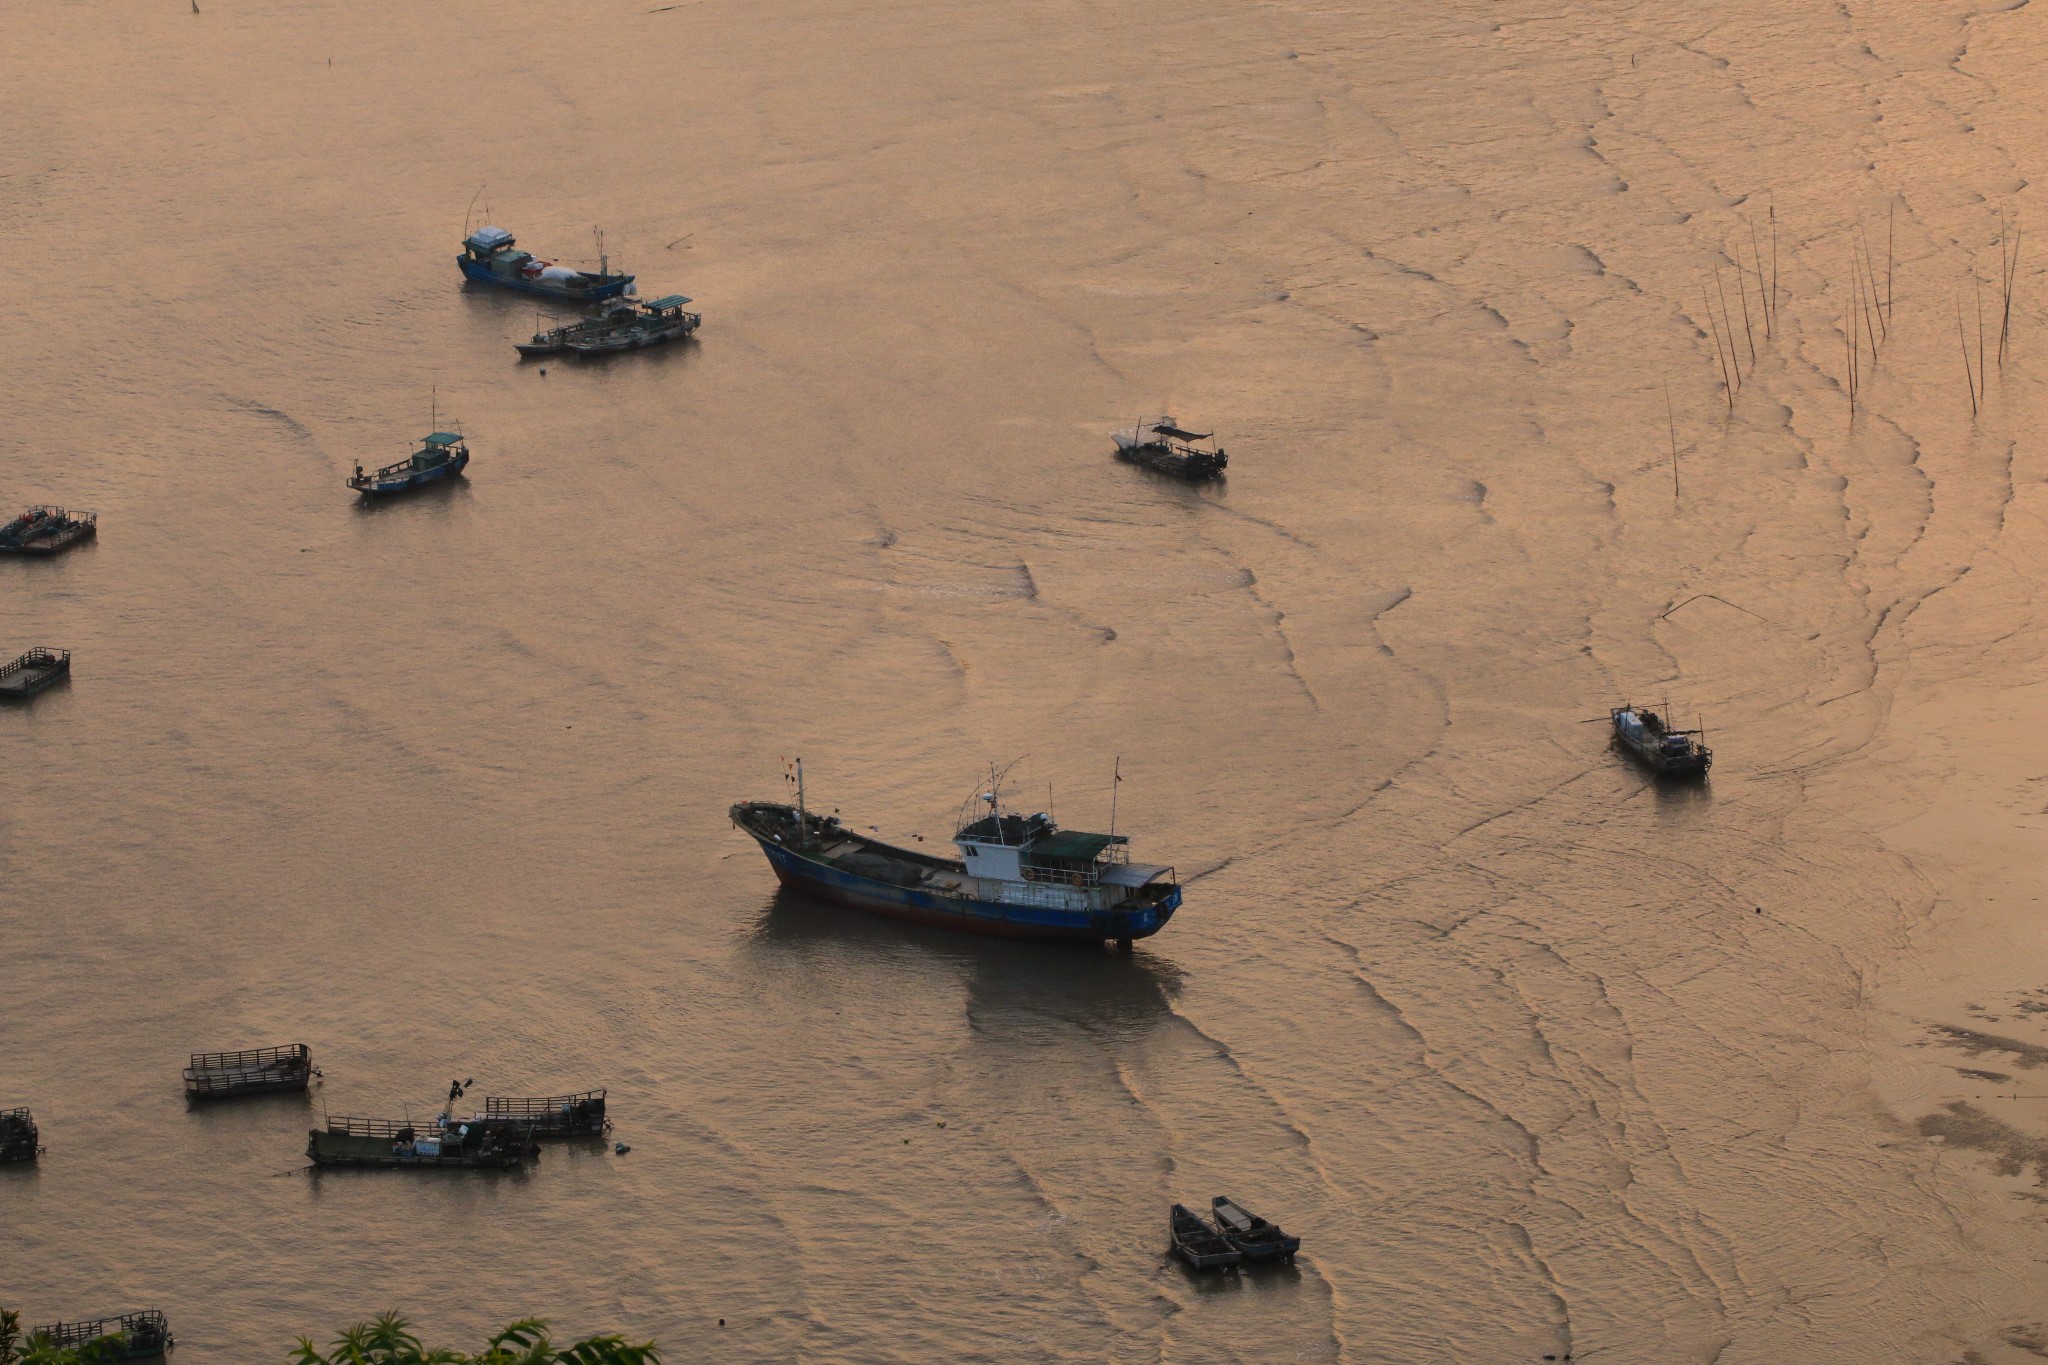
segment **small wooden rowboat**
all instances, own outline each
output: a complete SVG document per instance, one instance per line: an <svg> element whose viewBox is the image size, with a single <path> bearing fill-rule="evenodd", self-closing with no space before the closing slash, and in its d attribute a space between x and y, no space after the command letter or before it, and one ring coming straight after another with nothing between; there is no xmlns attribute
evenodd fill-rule
<svg viewBox="0 0 2048 1365"><path fill-rule="evenodd" d="M1278 1226L1249 1212L1224 1195L1212 1199L1212 1217L1219 1233L1248 1260L1291 1259L1299 1249L1301 1239L1284 1233Z"/></svg>
<svg viewBox="0 0 2048 1365"><path fill-rule="evenodd" d="M1242 1253L1236 1249L1206 1221L1183 1205L1173 1204L1170 1215L1170 1230L1173 1251L1195 1269L1224 1269L1238 1265L1244 1259Z"/></svg>

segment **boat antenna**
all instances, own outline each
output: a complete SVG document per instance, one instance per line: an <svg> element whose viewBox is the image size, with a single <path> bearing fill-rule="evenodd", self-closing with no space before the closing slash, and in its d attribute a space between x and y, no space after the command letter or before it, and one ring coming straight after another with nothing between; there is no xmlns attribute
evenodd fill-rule
<svg viewBox="0 0 2048 1365"><path fill-rule="evenodd" d="M471 217L477 200L484 192L486 185L480 184L478 191L474 193L465 213L465 221L464 232L465 240L470 234L470 227Z"/></svg>
<svg viewBox="0 0 2048 1365"><path fill-rule="evenodd" d="M1115 759L1113 770L1112 797L1112 807L1109 833L1113 839L1115 833L1118 789L1121 781L1120 772L1120 754Z"/></svg>
<svg viewBox="0 0 2048 1365"><path fill-rule="evenodd" d="M594 234L600 255L600 276L608 275L608 258L605 252L604 239L604 233L601 227L593 227Z"/></svg>
<svg viewBox="0 0 2048 1365"><path fill-rule="evenodd" d="M438 430L438 421L437 386L431 386L430 391L430 430Z"/></svg>

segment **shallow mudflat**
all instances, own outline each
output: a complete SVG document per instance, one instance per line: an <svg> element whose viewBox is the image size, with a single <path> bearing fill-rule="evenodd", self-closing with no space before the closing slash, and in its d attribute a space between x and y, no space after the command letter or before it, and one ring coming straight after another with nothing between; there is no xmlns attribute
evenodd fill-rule
<svg viewBox="0 0 2048 1365"><path fill-rule="evenodd" d="M3 1293L34 1321L159 1305L198 1357L247 1359L388 1306L451 1338L530 1312L757 1361L1370 1360L2026 1361L2040 1356L2048 1036L2038 904L2044 463L2028 441L2048 361L2038 249L2043 37L2030 13L1963 6L1390 4L629 5L583 14L202 2L202 13L30 9L0 47L0 192L19 275L0 334L0 496L99 509L103 535L54 561L0 564L0 632L75 650L74 681L0 724L20 784L0 809L0 910L0 1105L32 1104L50 1154L0 1177ZM725 808L780 789L798 753L818 807L936 845L992 757L1070 825L1101 828L1120 756L1119 832L1186 882L1186 909L1128 959L905 931L784 896ZM321 1112L431 1115L453 1074L517 1095L606 1086L628 1157L571 1145L512 1176L290 1175ZM594 264L593 225L647 294L691 294L701 339L597 366L518 364L532 302L462 286L454 262L470 199L543 256ZM1165 1209L1227 1192L1307 1239L1292 1271L1195 1281L1165 1261ZM310 1041L327 1078L311 1093L184 1111L178 1070L194 1048L285 1036ZM1608 705L1667 700L1717 751L1709 785L1660 789L1605 749ZM1228 482L1192 489L1113 461L1108 431L1165 410L1224 440ZM431 421L459 420L475 456L464 481L361 508L341 481L409 451Z"/></svg>

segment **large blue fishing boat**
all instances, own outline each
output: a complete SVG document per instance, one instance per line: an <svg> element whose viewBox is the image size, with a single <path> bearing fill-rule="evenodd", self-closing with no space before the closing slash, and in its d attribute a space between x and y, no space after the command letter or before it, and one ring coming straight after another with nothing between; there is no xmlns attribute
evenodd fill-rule
<svg viewBox="0 0 2048 1365"><path fill-rule="evenodd" d="M635 280L631 274L609 272L608 259L600 253L600 271L593 273L555 264L518 249L512 232L489 225L472 232L463 242L464 253L456 259L464 276L472 281L589 305L624 293Z"/></svg>
<svg viewBox="0 0 2048 1365"><path fill-rule="evenodd" d="M758 842L782 884L830 900L904 920L1007 937L1116 943L1123 948L1162 929L1182 902L1171 866L1129 862L1125 836L1060 829L1049 814L1016 815L1001 808L999 773L975 800L987 812L962 824L953 837L961 858L949 859L891 845L846 828L837 816L822 817L806 811L800 765L795 776L797 803L739 802L729 812L735 825Z"/></svg>

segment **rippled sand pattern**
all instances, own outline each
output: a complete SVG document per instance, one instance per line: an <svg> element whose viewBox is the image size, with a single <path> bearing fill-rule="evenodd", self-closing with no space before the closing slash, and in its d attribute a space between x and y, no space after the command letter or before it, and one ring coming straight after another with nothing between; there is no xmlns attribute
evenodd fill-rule
<svg viewBox="0 0 2048 1365"><path fill-rule="evenodd" d="M160 1305L191 1360L279 1359L289 1338L390 1306L449 1338L525 1313L660 1338L680 1360L829 1361L2028 1361L2047 1355L2041 930L2043 458L2032 440L2048 359L2041 15L2022 4L1072 3L424 5L174 1L16 6L0 54L0 214L8 224L0 497L97 507L98 543L49 563L0 563L0 654L43 642L77 651L71 685L0 719L0 1103L34 1106L50 1155L0 1177L0 1296L37 1320ZM1024 800L1098 828L1120 755L1119 828L1187 881L1186 910L1128 960L909 932L785 896L723 813L802 753L815 799L897 839L942 840L981 763L1024 753ZM629 1155L552 1149L530 1176L291 1175L318 1113L431 1113L451 1074L509 1094L607 1085ZM531 306L460 286L451 257L476 202L543 255L612 258L704 309L702 343L598 365L516 363ZM1223 1191L1305 1235L1291 1272L1196 1280L1164 1259L1166 1205ZM327 1074L312 1098L184 1112L183 1054L304 1039ZM1718 751L1709 788L1660 791L1604 750L1607 705L1669 698ZM466 483L370 510L340 484L427 430L430 388L476 452ZM1111 461L1107 430L1162 409L1223 437L1229 485L1190 490ZM1894 296L1850 420L1844 330L1864 258ZM1987 391L1974 419L1958 343L1976 350L1974 267L1989 296ZM2000 260L2019 228L2010 352L1998 361ZM1724 402L1715 328L1743 386Z"/></svg>

